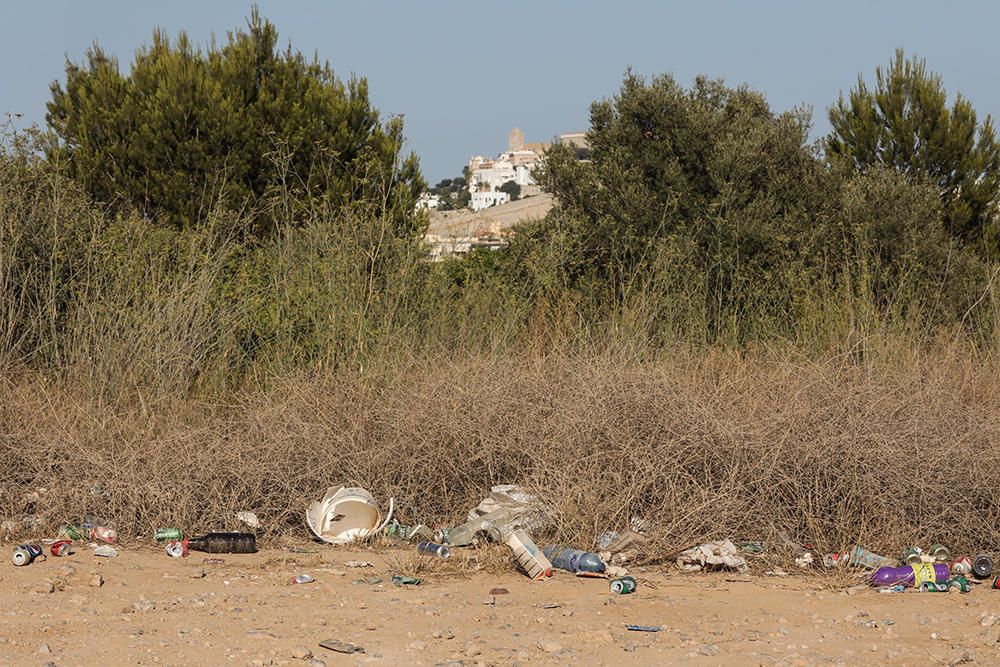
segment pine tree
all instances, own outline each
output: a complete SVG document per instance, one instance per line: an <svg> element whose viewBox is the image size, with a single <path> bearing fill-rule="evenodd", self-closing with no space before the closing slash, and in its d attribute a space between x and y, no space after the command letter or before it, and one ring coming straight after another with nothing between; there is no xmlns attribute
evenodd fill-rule
<svg viewBox="0 0 1000 667"><path fill-rule="evenodd" d="M182 31L173 44L163 31L154 32L151 45L138 51L127 76L121 73L117 61L95 44L82 64L67 63L65 84L54 83L46 119L58 140L48 149L48 159L62 164L100 202L137 210L146 217L180 228L197 224L209 206L219 201L233 208L252 207L276 187L292 187L311 197L323 197L343 206L382 187L401 225L413 224L408 214L424 185L415 155L402 159L402 121L395 117L384 123L369 100L366 79L352 78L345 85L328 65L307 59L298 51L277 48L278 30L254 9L245 31L229 32L225 46L201 52ZM277 223L264 214L257 218L257 233L266 234Z"/></svg>
<svg viewBox="0 0 1000 667"><path fill-rule="evenodd" d="M928 178L939 188L944 205L944 225L962 243L975 244L990 236L1000 178L1000 153L990 116L978 124L976 113L969 101L958 95L950 109L946 105L946 94L940 76L927 70L925 61L917 58L906 59L902 50L898 50L888 69L876 68L876 87L870 90L861 77L846 101L843 95L828 112L833 131L825 140L826 154L833 160L844 160L853 168L861 172L887 167L904 174Z"/></svg>

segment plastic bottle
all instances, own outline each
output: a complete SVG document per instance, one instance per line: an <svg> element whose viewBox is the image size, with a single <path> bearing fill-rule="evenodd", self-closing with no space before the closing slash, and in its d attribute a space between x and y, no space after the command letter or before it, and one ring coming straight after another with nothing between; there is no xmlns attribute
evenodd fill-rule
<svg viewBox="0 0 1000 667"><path fill-rule="evenodd" d="M224 532L213 532L200 537L191 538L187 541L187 545L190 550L212 553L256 553L256 537L250 533Z"/></svg>
<svg viewBox="0 0 1000 667"><path fill-rule="evenodd" d="M554 568L558 568L571 572L584 572L603 573L607 567L596 553L582 551L565 547L551 545L543 548L543 553L549 560Z"/></svg>
<svg viewBox="0 0 1000 667"><path fill-rule="evenodd" d="M881 567L872 576L871 580L873 585L881 587L892 587L900 584L909 587L925 582L943 582L949 579L949 569L947 564L941 563L930 564L920 563L899 567Z"/></svg>
<svg viewBox="0 0 1000 667"><path fill-rule="evenodd" d="M446 546L432 542L424 541L417 544L417 548L419 552L445 559L450 558L450 551Z"/></svg>
<svg viewBox="0 0 1000 667"><path fill-rule="evenodd" d="M507 537L506 542L519 566L528 574L529 578L538 581L551 576L552 565L545 556L537 547L526 532L522 529L516 529Z"/></svg>

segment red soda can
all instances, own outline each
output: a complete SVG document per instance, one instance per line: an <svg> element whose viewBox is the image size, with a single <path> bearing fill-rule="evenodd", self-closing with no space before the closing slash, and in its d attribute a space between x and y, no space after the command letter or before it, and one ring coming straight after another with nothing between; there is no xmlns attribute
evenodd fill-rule
<svg viewBox="0 0 1000 667"><path fill-rule="evenodd" d="M993 578L993 580L991 586L991 588L996 589L1000 589L1000 576Z"/></svg>
<svg viewBox="0 0 1000 667"><path fill-rule="evenodd" d="M72 542L69 540L60 540L51 544L50 549L51 554L56 557L61 557L69 555L71 552L71 548Z"/></svg>

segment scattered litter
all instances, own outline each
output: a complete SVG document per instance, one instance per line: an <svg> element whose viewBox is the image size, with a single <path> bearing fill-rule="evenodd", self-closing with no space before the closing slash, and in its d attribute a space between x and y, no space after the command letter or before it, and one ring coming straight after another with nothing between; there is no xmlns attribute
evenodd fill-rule
<svg viewBox="0 0 1000 667"><path fill-rule="evenodd" d="M607 565L605 570L605 574L611 578L615 578L622 577L628 575L628 570L622 566L614 565Z"/></svg>
<svg viewBox="0 0 1000 667"><path fill-rule="evenodd" d="M235 519L253 529L256 529L260 527L260 523L259 519L255 513L247 511L240 511L235 513Z"/></svg>
<svg viewBox="0 0 1000 667"><path fill-rule="evenodd" d="M316 582L315 578L307 574L301 574L291 577L290 584L306 584Z"/></svg>
<svg viewBox="0 0 1000 667"><path fill-rule="evenodd" d="M422 580L419 578L411 576L394 575L391 579L392 584L397 586L404 585L420 585Z"/></svg>
<svg viewBox="0 0 1000 667"><path fill-rule="evenodd" d="M973 559L972 570L973 575L979 579L985 579L991 576L993 569L993 563L991 557L985 554L980 554Z"/></svg>
<svg viewBox="0 0 1000 667"><path fill-rule="evenodd" d="M110 558L117 557L119 553L117 549L110 545L107 544L96 547L94 550L94 555L100 557L106 557Z"/></svg>
<svg viewBox="0 0 1000 667"><path fill-rule="evenodd" d="M177 541L175 540L166 543L164 549L167 555L174 558L180 558L188 556L189 552L187 542L186 540Z"/></svg>
<svg viewBox="0 0 1000 667"><path fill-rule="evenodd" d="M383 579L380 577L368 577L366 578L360 578L352 580L351 583L354 585L375 585L383 583Z"/></svg>
<svg viewBox="0 0 1000 667"><path fill-rule="evenodd" d="M211 553L229 553L233 554L244 553L257 553L256 537L253 533L230 532L211 532L201 537L197 537L184 540L188 549L196 551Z"/></svg>
<svg viewBox="0 0 1000 667"><path fill-rule="evenodd" d="M676 561L678 567L683 570L693 572L708 569L727 568L736 570L740 572L746 572L748 568L745 559L739 555L736 547L729 539L722 541L708 543L686 550L679 555Z"/></svg>
<svg viewBox="0 0 1000 667"><path fill-rule="evenodd" d="M886 566L878 569L872 576L871 581L874 586L881 587L890 587L899 584L909 587L914 586L919 588L922 583L929 582L933 583L947 581L949 577L948 565L941 563L935 564L921 563L898 567L892 567Z"/></svg>
<svg viewBox="0 0 1000 667"><path fill-rule="evenodd" d="M342 544L373 535L378 533L382 524L382 516L373 496L363 488L356 487L335 486L328 488L322 500L312 502L306 510L306 520L311 531L322 541L333 544ZM385 523L387 524L393 512L393 501L390 497L388 515Z"/></svg>
<svg viewBox="0 0 1000 667"><path fill-rule="evenodd" d="M634 593L637 587L637 582L633 577L628 576L614 579L609 583L610 592L614 594L622 595Z"/></svg>
<svg viewBox="0 0 1000 667"><path fill-rule="evenodd" d="M552 567L579 574L586 573L605 573L606 566L598 554L559 546L549 545L542 550L551 563Z"/></svg>
<svg viewBox="0 0 1000 667"><path fill-rule="evenodd" d="M24 544L14 548L12 555L12 561L15 566L25 566L31 564L37 559L45 560L45 556L41 546L33 544Z"/></svg>
<svg viewBox="0 0 1000 667"><path fill-rule="evenodd" d="M171 541L178 541L183 540L184 536L182 529L175 527L169 527L165 528L160 528L155 531L154 538L157 543L161 543Z"/></svg>
<svg viewBox="0 0 1000 667"><path fill-rule="evenodd" d="M519 566L528 574L529 578L537 581L552 576L552 565L542 551L540 551L528 535L522 528L513 531L507 540L507 544Z"/></svg>
<svg viewBox="0 0 1000 667"><path fill-rule="evenodd" d="M879 593L900 593L905 591L906 587L901 584L897 584L897 585L889 587L883 587L879 588Z"/></svg>
<svg viewBox="0 0 1000 667"><path fill-rule="evenodd" d="M366 653L364 648L350 643L344 642L334 639L330 639L319 642L319 646L339 653L349 654L358 653Z"/></svg>
<svg viewBox="0 0 1000 667"><path fill-rule="evenodd" d="M374 564L370 561L349 560L344 563L345 567L356 568L373 568Z"/></svg>
<svg viewBox="0 0 1000 667"><path fill-rule="evenodd" d="M72 542L69 540L60 540L52 543L50 546L50 553L56 557L62 557L67 556L73 553L72 548Z"/></svg>
<svg viewBox="0 0 1000 667"><path fill-rule="evenodd" d="M797 567L802 568L806 568L813 564L813 557L811 552L806 552L800 556L795 558L795 563Z"/></svg>
<svg viewBox="0 0 1000 667"><path fill-rule="evenodd" d="M450 551L446 546L432 542L423 541L417 544L417 548L418 552L444 559L448 559L450 556Z"/></svg>
<svg viewBox="0 0 1000 667"><path fill-rule="evenodd" d="M630 631L643 632L647 632L654 633L662 631L662 626L653 626L631 625L626 625L626 630Z"/></svg>

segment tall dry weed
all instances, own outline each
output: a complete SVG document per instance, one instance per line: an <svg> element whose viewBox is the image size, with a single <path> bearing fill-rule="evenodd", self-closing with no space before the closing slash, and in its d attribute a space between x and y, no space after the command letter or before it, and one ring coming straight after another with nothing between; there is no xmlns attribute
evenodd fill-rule
<svg viewBox="0 0 1000 667"><path fill-rule="evenodd" d="M944 542L960 552L1000 547L1000 397L995 366L963 348L945 343L894 363L861 365L840 357L810 362L791 353L674 352L639 364L612 355L432 358L367 375L349 372L318 377L287 377L264 389L248 389L227 404L182 400L110 405L79 389L28 373L4 378L0 391L0 514L18 524L26 513L39 520L34 532L50 534L58 524L90 511L110 519L125 535L149 536L157 526L180 525L191 531L231 527L235 510L255 510L268 533L306 537L303 508L333 482L363 485L381 499L396 497L400 520L456 525L494 483L523 483L557 511L551 534L537 536L589 548L602 530L625 528L633 516L645 519L655 543L654 554L663 557L702 539L721 538L774 540L778 530L825 550L857 543L892 553L908 543Z"/></svg>

